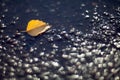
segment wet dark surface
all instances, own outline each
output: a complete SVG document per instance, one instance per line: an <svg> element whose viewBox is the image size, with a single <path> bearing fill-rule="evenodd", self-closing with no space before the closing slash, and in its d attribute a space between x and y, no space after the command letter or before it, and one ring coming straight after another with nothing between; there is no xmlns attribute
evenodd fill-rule
<svg viewBox="0 0 120 80"><path fill-rule="evenodd" d="M23 0L25 1L19 0L0 0L0 76L1 80L120 80L120 33L119 28L120 30L120 4L119 0L61 0ZM29 20L32 19L39 19L48 23L53 26L47 31L43 34L36 37L31 37L26 33L20 31L24 31Z"/></svg>

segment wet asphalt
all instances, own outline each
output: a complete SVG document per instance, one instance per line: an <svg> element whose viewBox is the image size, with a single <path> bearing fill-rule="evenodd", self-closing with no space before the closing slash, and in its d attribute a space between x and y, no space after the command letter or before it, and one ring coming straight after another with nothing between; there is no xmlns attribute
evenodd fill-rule
<svg viewBox="0 0 120 80"><path fill-rule="evenodd" d="M0 0L0 80L120 80L120 22L120 4L119 0L61 0L23 0L25 1L19 0ZM50 24L52 27L47 31L41 35L34 37L30 36L26 33L21 31L26 30L27 22L32 19L37 19L42 20Z"/></svg>

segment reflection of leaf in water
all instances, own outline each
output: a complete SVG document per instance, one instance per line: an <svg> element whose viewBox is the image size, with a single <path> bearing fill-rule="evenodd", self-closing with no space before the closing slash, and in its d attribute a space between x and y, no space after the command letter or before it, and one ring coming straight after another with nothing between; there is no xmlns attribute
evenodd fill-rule
<svg viewBox="0 0 120 80"><path fill-rule="evenodd" d="M26 31L29 35L34 36L39 36L37 35L41 34L50 28L50 27L47 23L40 20L30 20L28 23Z"/></svg>

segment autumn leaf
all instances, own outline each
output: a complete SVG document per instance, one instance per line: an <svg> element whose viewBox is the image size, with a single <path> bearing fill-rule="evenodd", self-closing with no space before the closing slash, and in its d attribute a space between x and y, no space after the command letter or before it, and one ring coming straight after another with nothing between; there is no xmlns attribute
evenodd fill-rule
<svg viewBox="0 0 120 80"><path fill-rule="evenodd" d="M51 27L51 26L47 24L47 23L40 20L30 20L28 23L26 30L27 33L32 36L38 36L38 35L43 33Z"/></svg>

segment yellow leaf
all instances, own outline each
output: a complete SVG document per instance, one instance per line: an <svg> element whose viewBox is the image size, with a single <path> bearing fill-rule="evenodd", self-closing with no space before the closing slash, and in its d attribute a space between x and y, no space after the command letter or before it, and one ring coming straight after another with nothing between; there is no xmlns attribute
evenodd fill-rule
<svg viewBox="0 0 120 80"><path fill-rule="evenodd" d="M28 23L26 31L29 35L34 36L39 36L37 35L41 34L50 28L50 24L49 26L47 23L40 20L30 20Z"/></svg>

